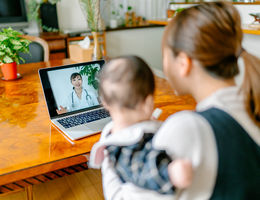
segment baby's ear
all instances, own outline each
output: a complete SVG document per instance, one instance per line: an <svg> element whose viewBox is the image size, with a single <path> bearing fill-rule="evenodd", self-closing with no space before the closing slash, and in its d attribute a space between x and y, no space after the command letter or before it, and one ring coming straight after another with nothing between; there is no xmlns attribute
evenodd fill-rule
<svg viewBox="0 0 260 200"><path fill-rule="evenodd" d="M153 110L154 104L154 100L153 95L148 95L150 96L147 96L143 104L144 106L143 105L144 111L147 115L151 115Z"/></svg>
<svg viewBox="0 0 260 200"><path fill-rule="evenodd" d="M154 105L154 99L153 95L150 95L146 97L145 102L145 103L151 107L155 106Z"/></svg>
<svg viewBox="0 0 260 200"><path fill-rule="evenodd" d="M103 100L105 99L101 99L102 105L103 105L105 109L109 111L110 110L110 106L106 103L107 102Z"/></svg>

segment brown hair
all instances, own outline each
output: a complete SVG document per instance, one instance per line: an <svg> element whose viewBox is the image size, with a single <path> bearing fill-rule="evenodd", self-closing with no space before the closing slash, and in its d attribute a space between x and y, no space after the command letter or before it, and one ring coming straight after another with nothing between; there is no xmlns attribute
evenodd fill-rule
<svg viewBox="0 0 260 200"><path fill-rule="evenodd" d="M153 74L151 70L144 60L136 56L121 56L110 61L104 66L99 75L100 81L99 88L99 92L102 99L109 105L115 104L119 106L131 109L135 108L137 104L145 100L149 95L153 95L155 88L155 82Z"/></svg>
<svg viewBox="0 0 260 200"><path fill-rule="evenodd" d="M80 73L72 73L70 79L72 83L72 80L78 76L82 79L82 77Z"/></svg>
<svg viewBox="0 0 260 200"><path fill-rule="evenodd" d="M229 79L235 77L239 72L237 61L239 56L244 57L245 67L245 78L241 89L245 96L245 105L250 116L259 127L260 125L260 91L259 87L260 83L260 63L259 59L242 49L241 43L243 36L240 17L238 12L232 4L224 2L213 2L209 3L204 3L184 10L175 17L168 25L164 34L163 46L170 48L174 56L176 56L181 52L185 52L190 58L198 61L199 63L206 71L215 76L222 79Z"/></svg>

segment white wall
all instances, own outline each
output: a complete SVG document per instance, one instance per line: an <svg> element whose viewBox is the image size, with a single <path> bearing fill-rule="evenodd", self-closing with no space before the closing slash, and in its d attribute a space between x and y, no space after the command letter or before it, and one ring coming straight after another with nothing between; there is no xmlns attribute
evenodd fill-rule
<svg viewBox="0 0 260 200"><path fill-rule="evenodd" d="M164 27L158 28L151 28L127 30L119 31L107 32L107 48L108 56L113 57L126 54L135 54L142 57L155 69L161 69L162 64L161 47L161 40ZM68 29L72 29L87 30L85 18L81 10L78 1L80 0L62 0L58 5L58 19L61 30ZM167 7L169 0L126 0L128 6L131 5L138 15L142 15L148 18L161 18L165 15L165 11ZM250 52L260 57L260 35L253 35L245 34L243 42L243 47ZM260 5L236 5L241 15L243 24L252 22L253 18L248 15L249 12L260 12ZM125 0L102 0L102 14L107 21L111 12L111 1L115 1L118 5L123 2L123 4ZM176 5L174 6L180 7L180 5Z"/></svg>
<svg viewBox="0 0 260 200"><path fill-rule="evenodd" d="M107 32L106 36L107 46L107 55L110 57L114 57L122 55L134 54L139 56L146 60L151 67L158 70L161 70L162 64L161 43L164 27L160 27L156 28L145 28L128 30L116 31Z"/></svg>
<svg viewBox="0 0 260 200"><path fill-rule="evenodd" d="M109 20L112 10L119 9L119 4L123 4L124 7L131 6L136 13L136 15L144 17L147 19L159 19L166 18L166 11L168 4L169 0L101 0L101 14L107 25L109 24ZM87 24L84 16L80 8L79 4L79 0L63 0L57 4L57 9L58 19L60 30L69 30L67 29L76 30L87 30ZM128 8L123 8L126 10ZM123 17L123 12L122 15Z"/></svg>
<svg viewBox="0 0 260 200"><path fill-rule="evenodd" d="M87 30L87 23L84 15L82 11L81 10L79 3L79 0L63 0L57 4L57 11L59 27L62 31L70 29L71 30Z"/></svg>
<svg viewBox="0 0 260 200"><path fill-rule="evenodd" d="M240 13L241 19L242 24L249 24L253 22L254 20L254 18L248 14L251 13L259 13L260 11L260 5L253 5L247 4L249 5L234 5ZM193 6L196 4L171 4L171 9L184 8L191 7L189 6Z"/></svg>
<svg viewBox="0 0 260 200"><path fill-rule="evenodd" d="M161 43L164 27L160 27L156 28L148 28L128 30L116 31L107 32L107 53L109 57L114 57L122 55L132 54L137 55L145 59L152 68L158 73L162 73L162 62ZM243 47L249 52L259 57L260 59L260 35L244 34L243 43Z"/></svg>
<svg viewBox="0 0 260 200"><path fill-rule="evenodd" d="M245 49L250 53L254 54L254 55L259 57L260 59L260 35L246 34L244 34L243 42L242 44Z"/></svg>

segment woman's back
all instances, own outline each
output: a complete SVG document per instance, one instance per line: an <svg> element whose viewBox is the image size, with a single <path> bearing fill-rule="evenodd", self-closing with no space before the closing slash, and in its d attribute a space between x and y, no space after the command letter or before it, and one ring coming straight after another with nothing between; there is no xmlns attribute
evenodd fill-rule
<svg viewBox="0 0 260 200"><path fill-rule="evenodd" d="M252 146L259 151L260 139L260 60L244 50L242 46L243 35L239 13L231 3L213 2L211 3L203 3L184 10L173 19L166 28L163 40L163 52L164 72L175 92L181 95L189 94L193 96L198 103L196 111L202 111L213 112L205 117L195 112L185 111L172 115L164 124L154 139L155 146L166 151L175 158L187 158L192 161L194 169L194 178L192 186L181 194L181 199L209 199L216 190L221 186L224 193L214 193L214 198L219 199L249 199L256 194L256 182L260 181L260 157L259 153L254 154L248 146ZM224 164L234 161L233 155L238 155L242 152L250 158L249 163L246 156L240 160L236 158L236 164L244 173L252 162L256 167L250 173L255 174L255 184L248 186L243 183L248 180L234 169L234 174L230 174L231 169ZM234 78L239 72L237 61L239 57L243 58L245 65L245 78L241 88L236 87ZM248 196L232 193L231 188L224 188L224 184L218 183L226 172L229 176L229 181L234 181L234 186L238 192L243 191ZM236 134L237 128L228 128L235 122L225 117L225 112L241 125L246 132ZM207 110L214 107L222 110L223 117L213 110ZM246 140L252 140L252 145L243 145ZM226 131L223 137L217 137ZM218 128L223 125L223 132ZM243 140L239 137L247 135ZM234 141L242 141L236 143L232 145Z"/></svg>
<svg viewBox="0 0 260 200"><path fill-rule="evenodd" d="M188 111L184 111L175 114L168 118L156 135L154 141L154 146L159 149L164 149L175 158L187 158L192 161L195 173L192 185L180 195L180 199L209 199L214 190L218 174L219 154L216 138L212 127L208 121L198 113ZM257 144L259 149L260 141L260 132L259 128L255 126L251 119L249 118L244 106L243 96L238 93L238 87L228 87L218 91L198 104L195 111L202 112L214 107L222 110L226 112L240 123L250 136ZM238 155L242 150L243 154L246 150L242 146L237 146ZM232 143L233 138L229 138L228 142ZM227 162L232 161L233 158L229 158ZM221 127L224 131L227 127ZM244 166L244 162L240 164ZM260 156L258 161L260 161Z"/></svg>

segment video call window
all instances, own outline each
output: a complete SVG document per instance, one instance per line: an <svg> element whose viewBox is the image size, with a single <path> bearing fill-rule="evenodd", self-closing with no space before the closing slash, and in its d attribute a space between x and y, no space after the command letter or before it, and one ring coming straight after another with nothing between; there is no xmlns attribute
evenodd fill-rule
<svg viewBox="0 0 260 200"><path fill-rule="evenodd" d="M57 70L52 70L47 72L51 87L57 107L59 111L71 112L99 105L98 90L98 80L96 76L98 72L99 72L101 68L99 64L92 64L76 67L65 68Z"/></svg>

